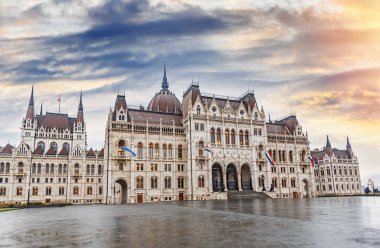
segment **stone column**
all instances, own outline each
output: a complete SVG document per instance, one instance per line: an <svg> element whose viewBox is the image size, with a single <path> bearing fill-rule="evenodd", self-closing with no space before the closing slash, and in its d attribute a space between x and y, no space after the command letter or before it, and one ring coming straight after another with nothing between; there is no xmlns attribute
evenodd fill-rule
<svg viewBox="0 0 380 248"><path fill-rule="evenodd" d="M226 171L223 171L223 176L224 190L225 191L227 192L228 191L227 184L227 178Z"/></svg>
<svg viewBox="0 0 380 248"><path fill-rule="evenodd" d="M239 172L238 175L238 190L241 191L242 191L241 176L241 172Z"/></svg>

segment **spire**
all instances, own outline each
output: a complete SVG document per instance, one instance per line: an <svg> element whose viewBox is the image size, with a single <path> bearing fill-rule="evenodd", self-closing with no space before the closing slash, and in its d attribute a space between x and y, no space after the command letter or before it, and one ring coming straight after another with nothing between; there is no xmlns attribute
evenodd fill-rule
<svg viewBox="0 0 380 248"><path fill-rule="evenodd" d="M326 148L331 148L331 143L330 143L328 135L327 134L327 139Z"/></svg>
<svg viewBox="0 0 380 248"><path fill-rule="evenodd" d="M352 148L348 137L347 135L347 141L346 148L347 150Z"/></svg>
<svg viewBox="0 0 380 248"><path fill-rule="evenodd" d="M80 96L80 103L79 101L78 111L83 111L82 98L82 91L81 89Z"/></svg>
<svg viewBox="0 0 380 248"><path fill-rule="evenodd" d="M82 98L82 91L81 89L80 96L80 100L78 108L77 119L76 121L79 123L84 123L83 111Z"/></svg>
<svg viewBox="0 0 380 248"><path fill-rule="evenodd" d="M32 89L30 98L29 102L29 106L34 106L34 86L32 86Z"/></svg>
<svg viewBox="0 0 380 248"><path fill-rule="evenodd" d="M166 71L166 66L164 62L164 74L162 84L162 88L163 90L167 90L169 88L169 84L167 80Z"/></svg>
<svg viewBox="0 0 380 248"><path fill-rule="evenodd" d="M41 117L43 112L42 109L43 111L43 105L41 101L40 114Z"/></svg>
<svg viewBox="0 0 380 248"><path fill-rule="evenodd" d="M34 110L34 86L32 86L32 89L30 98L28 108L26 114L26 119L29 119L34 120L35 115Z"/></svg>

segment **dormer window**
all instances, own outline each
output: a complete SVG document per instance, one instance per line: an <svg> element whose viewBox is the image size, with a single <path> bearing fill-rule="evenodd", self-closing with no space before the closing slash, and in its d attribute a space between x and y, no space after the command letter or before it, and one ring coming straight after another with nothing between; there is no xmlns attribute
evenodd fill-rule
<svg viewBox="0 0 380 248"><path fill-rule="evenodd" d="M119 119L120 121L124 121L125 120L124 113L123 111L120 111L119 115Z"/></svg>
<svg viewBox="0 0 380 248"><path fill-rule="evenodd" d="M258 113L256 111L254 115L255 120L258 120Z"/></svg>
<svg viewBox="0 0 380 248"><path fill-rule="evenodd" d="M196 109L197 115L200 115L201 111L201 108L199 104Z"/></svg>

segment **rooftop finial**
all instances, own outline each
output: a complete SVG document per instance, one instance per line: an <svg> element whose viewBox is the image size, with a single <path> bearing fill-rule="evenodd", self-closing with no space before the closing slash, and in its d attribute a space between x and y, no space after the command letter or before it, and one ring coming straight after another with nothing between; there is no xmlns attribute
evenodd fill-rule
<svg viewBox="0 0 380 248"><path fill-rule="evenodd" d="M351 149L352 148L348 137L347 135L347 142L346 147L347 149Z"/></svg>
<svg viewBox="0 0 380 248"><path fill-rule="evenodd" d="M166 65L164 62L164 74L162 84L162 89L167 90L169 88L169 84L167 80L166 71Z"/></svg>
<svg viewBox="0 0 380 248"><path fill-rule="evenodd" d="M34 106L34 86L32 86L31 96L30 97L29 106Z"/></svg>
<svg viewBox="0 0 380 248"><path fill-rule="evenodd" d="M78 111L83 111L82 96L82 91L81 89L80 96L80 103L79 101Z"/></svg>
<svg viewBox="0 0 380 248"><path fill-rule="evenodd" d="M40 114L41 117L43 113L42 109L43 111L43 105L41 101Z"/></svg>
<svg viewBox="0 0 380 248"><path fill-rule="evenodd" d="M326 148L331 148L331 143L330 143L328 135L327 134L327 139Z"/></svg>

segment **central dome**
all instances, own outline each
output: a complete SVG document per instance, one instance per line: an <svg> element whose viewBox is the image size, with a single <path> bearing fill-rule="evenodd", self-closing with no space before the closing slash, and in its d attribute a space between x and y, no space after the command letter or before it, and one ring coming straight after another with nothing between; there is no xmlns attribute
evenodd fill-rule
<svg viewBox="0 0 380 248"><path fill-rule="evenodd" d="M164 64L164 75L162 83L162 89L153 97L148 106L148 110L151 111L156 112L167 113L180 114L181 112L181 104L177 97L167 88L169 88L169 84L167 80L166 73L166 68Z"/></svg>

